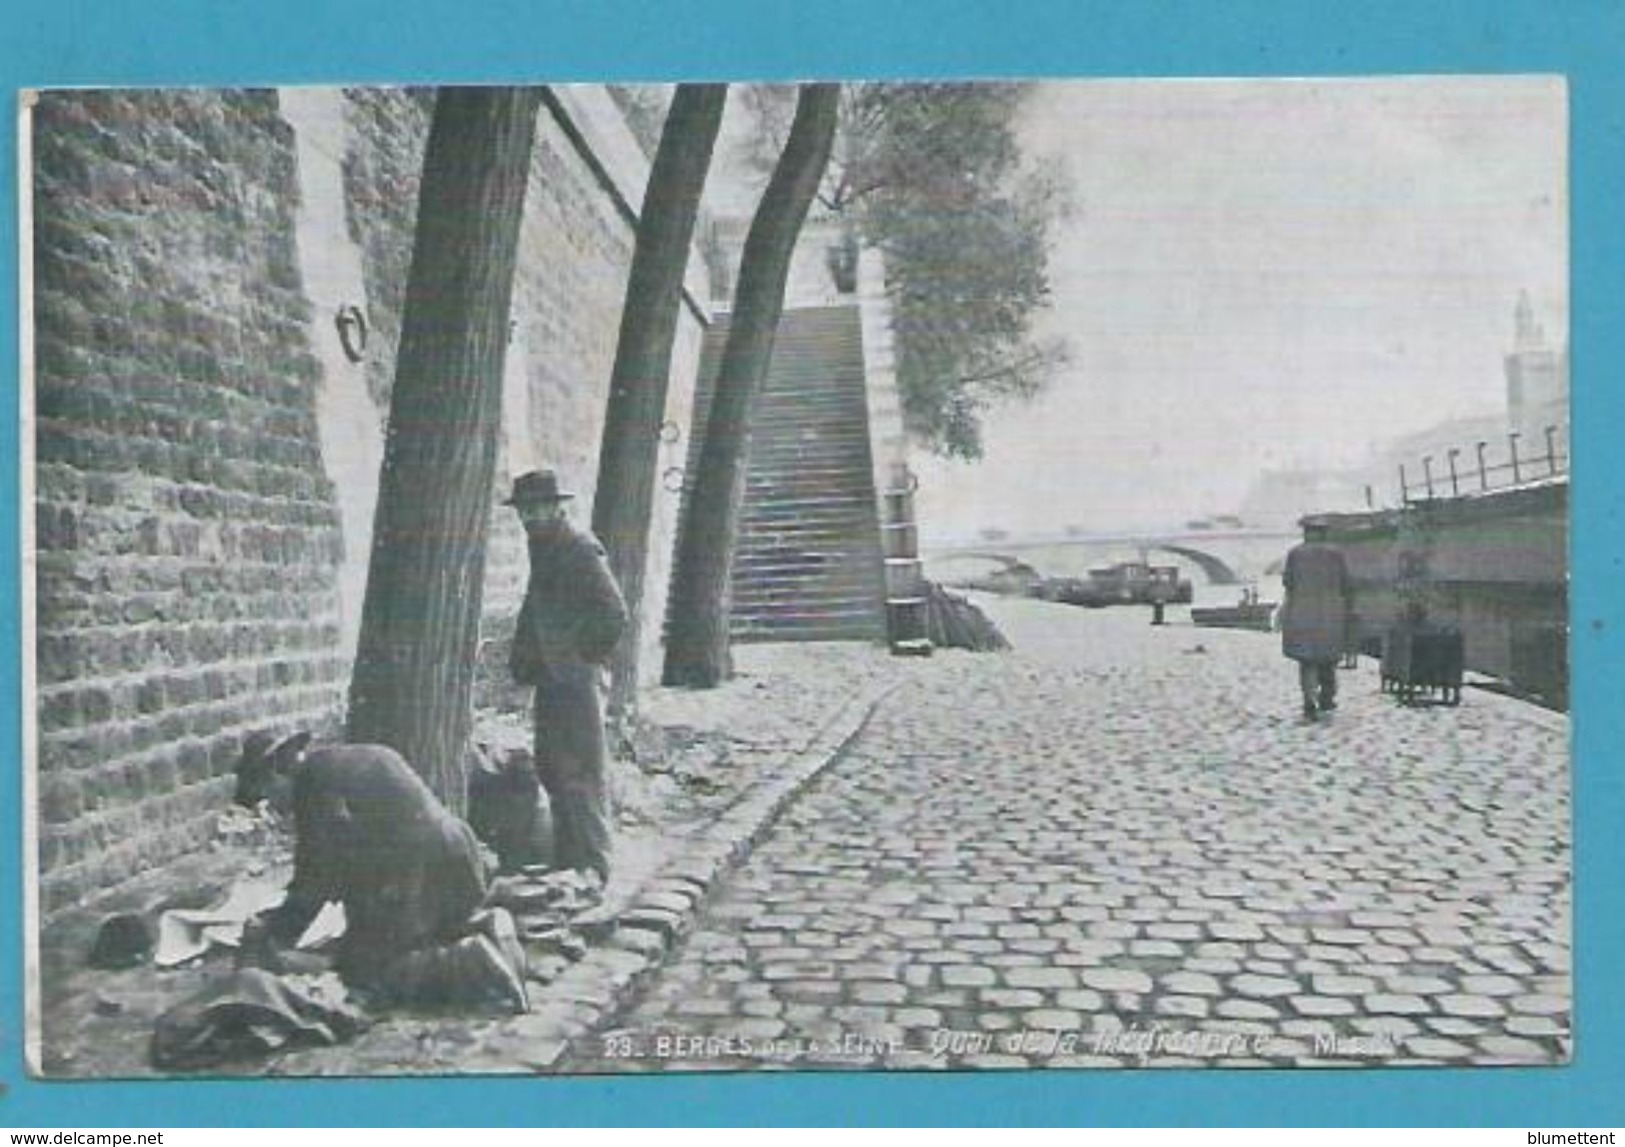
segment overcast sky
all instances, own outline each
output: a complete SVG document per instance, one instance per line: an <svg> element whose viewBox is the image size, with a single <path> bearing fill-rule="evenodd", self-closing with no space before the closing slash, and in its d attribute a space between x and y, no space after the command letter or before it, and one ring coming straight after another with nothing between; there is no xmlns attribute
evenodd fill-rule
<svg viewBox="0 0 1625 1147"><path fill-rule="evenodd" d="M1372 445L1452 417L1504 410L1503 356L1510 348L1517 293L1527 289L1553 343L1567 339L1566 97L1559 81L1546 78L1439 78L1359 81L1114 81L1043 84L1027 109L1023 135L1028 152L1063 155L1076 188L1076 214L1057 236L1052 255L1053 308L1043 321L1070 339L1074 361L1043 398L988 418L985 461L976 466L922 463L921 517L931 535L965 536L995 524L1023 533L1075 523L1105 529L1169 524L1235 509L1259 470L1271 466L1359 463Z"/></svg>

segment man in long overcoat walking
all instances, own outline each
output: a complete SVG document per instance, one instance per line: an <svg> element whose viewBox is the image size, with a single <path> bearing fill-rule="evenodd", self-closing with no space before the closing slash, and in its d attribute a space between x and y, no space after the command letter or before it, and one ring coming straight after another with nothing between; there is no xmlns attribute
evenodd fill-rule
<svg viewBox="0 0 1625 1147"><path fill-rule="evenodd" d="M596 874L600 882L608 880L611 842L606 740L599 678L625 628L627 609L598 539L570 523L565 504L574 495L560 489L555 472L545 469L520 475L506 504L512 505L524 523L529 541L530 577L513 644L509 668L518 682L534 686L535 767L552 805L556 866Z"/></svg>
<svg viewBox="0 0 1625 1147"><path fill-rule="evenodd" d="M1304 522L1304 541L1289 551L1282 576L1286 595L1281 616L1283 655L1298 662L1304 716L1312 718L1319 712L1335 709L1336 664L1343 655L1347 633L1352 587L1343 553L1327 542L1328 530L1322 522Z"/></svg>

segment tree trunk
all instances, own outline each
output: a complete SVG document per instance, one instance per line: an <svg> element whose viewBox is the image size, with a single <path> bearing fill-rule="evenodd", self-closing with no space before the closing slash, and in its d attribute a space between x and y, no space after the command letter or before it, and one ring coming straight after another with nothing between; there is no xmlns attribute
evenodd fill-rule
<svg viewBox="0 0 1625 1147"><path fill-rule="evenodd" d="M725 104L726 84L679 85L672 99L646 189L622 316L594 497L593 530L606 547L611 568L629 606L628 624L612 662L611 718L624 721L635 708L640 653L643 592L661 428L666 404L673 346L696 215Z"/></svg>
<svg viewBox="0 0 1625 1147"><path fill-rule="evenodd" d="M427 145L355 670L349 696L348 735L352 741L382 743L400 751L450 809L460 814L465 802L464 753L472 721L471 698L480 619L514 269L540 91L534 88L443 89L437 97Z"/></svg>
<svg viewBox="0 0 1625 1147"><path fill-rule="evenodd" d="M839 84L803 85L790 135L751 225L743 251L730 331L719 369L678 556L669 615L668 645L663 677L666 684L710 688L730 676L729 623L731 566L737 539L753 406L769 367L793 251L810 204L828 162L837 120Z"/></svg>

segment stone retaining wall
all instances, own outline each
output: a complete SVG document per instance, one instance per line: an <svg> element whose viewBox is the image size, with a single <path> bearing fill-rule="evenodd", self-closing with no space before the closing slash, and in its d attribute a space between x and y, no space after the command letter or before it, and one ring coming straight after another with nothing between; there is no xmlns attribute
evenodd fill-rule
<svg viewBox="0 0 1625 1147"><path fill-rule="evenodd" d="M331 411L357 419L353 441L384 433L432 92L357 88L305 101L295 117L272 91L43 92L33 110L33 207L37 741L35 759L41 913L50 916L207 842L244 734L256 728L337 727L350 669L346 635L360 607L374 489L338 464ZM608 162L582 151L625 123L570 124L569 109L609 102L551 100L540 119L520 257L497 486L534 465L555 465L576 491L587 521L622 294L645 169L630 172L624 147ZM336 351L338 334L315 262L339 251L360 267L368 345L350 380ZM331 117L322 146L340 149L343 227L311 230L295 127ZM486 634L504 638L523 586L526 556L516 521L493 500ZM692 299L681 320L669 413L685 435L702 319ZM676 496L658 494L648 608L661 615Z"/></svg>
<svg viewBox="0 0 1625 1147"><path fill-rule="evenodd" d="M336 709L345 671L336 658L334 574L341 543L332 495L318 454L311 396L319 369L303 336L306 314L293 239L294 170L290 135L273 92L45 93L35 109L36 527L41 907L48 913L204 841L242 730L266 719L322 721Z"/></svg>

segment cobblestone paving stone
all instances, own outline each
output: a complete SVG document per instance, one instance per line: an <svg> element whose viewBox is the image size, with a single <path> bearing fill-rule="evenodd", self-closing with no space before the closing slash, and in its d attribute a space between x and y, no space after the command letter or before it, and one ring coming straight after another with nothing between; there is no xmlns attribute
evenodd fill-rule
<svg viewBox="0 0 1625 1147"><path fill-rule="evenodd" d="M887 700L850 752L793 803L743 867L720 884L680 948L634 1006L606 1028L572 1041L564 1067L573 1071L825 1068L976 1068L1235 1065L1519 1064L1564 1062L1570 1054L1568 760L1566 720L1472 690L1458 708L1403 709L1379 692L1372 667L1342 673L1341 708L1317 723L1298 718L1295 675L1272 636L1147 625L1146 613L1000 601L989 606L1017 647L1001 656L950 653L894 665L911 680Z"/></svg>
<svg viewBox="0 0 1625 1147"><path fill-rule="evenodd" d="M696 886L685 882L694 834L704 828L725 842L737 837L739 826L726 813L794 772L800 755L814 749L846 706L892 678L897 664L883 649L866 645L809 643L790 646L745 645L734 651L736 676L716 691L655 689L641 699L643 715L673 739L653 772L618 761L610 774L620 818L608 908L638 900L643 922L659 924L686 915ZM418 1014L405 1010L380 1015L376 1024L349 1041L234 1062L213 1070L222 1075L367 1075L537 1072L550 1070L565 1040L586 1031L645 962L633 956L640 944L657 958L666 945L658 930L622 928L616 934L616 947L573 966L560 957L532 958L531 1014L516 1017L479 1013ZM157 970L148 964L120 971L87 969L83 961L101 913L89 911L48 945L43 961L44 1068L50 1075L110 1078L159 1075L147 1057L154 1019L231 965L229 952L174 969ZM242 872L265 864L275 850L269 847L230 847L148 875L124 907L192 886L224 888Z"/></svg>

